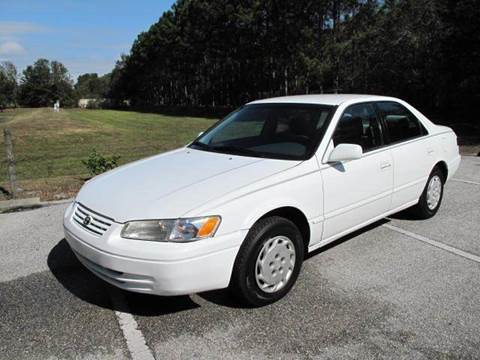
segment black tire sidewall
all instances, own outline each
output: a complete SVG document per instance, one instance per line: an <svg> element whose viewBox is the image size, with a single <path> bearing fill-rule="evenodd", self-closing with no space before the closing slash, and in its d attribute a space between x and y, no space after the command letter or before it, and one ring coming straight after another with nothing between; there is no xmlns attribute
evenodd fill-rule
<svg viewBox="0 0 480 360"><path fill-rule="evenodd" d="M304 255L304 249L303 240L300 232L296 226L290 221L286 219L278 217L273 217L262 223L256 224L261 228L253 230L253 236L247 239L245 251L247 251L246 263L238 265L245 267L240 272L240 276L237 281L241 281L240 288L243 296L248 303L255 306L262 306L277 301L288 293L295 283L301 269ZM294 245L296 254L295 265L291 276L286 286L274 293L267 293L260 289L255 278L255 271L257 258L265 242L273 237L282 235L288 237Z"/></svg>
<svg viewBox="0 0 480 360"><path fill-rule="evenodd" d="M434 216L438 211L441 205L443 199L444 191L444 184L445 182L444 175L440 169L436 168L432 172L429 177L426 184L420 200L420 215L424 218L429 218ZM441 191L440 198L437 205L433 210L428 207L427 197L428 187L431 180L434 176L438 176L441 181Z"/></svg>

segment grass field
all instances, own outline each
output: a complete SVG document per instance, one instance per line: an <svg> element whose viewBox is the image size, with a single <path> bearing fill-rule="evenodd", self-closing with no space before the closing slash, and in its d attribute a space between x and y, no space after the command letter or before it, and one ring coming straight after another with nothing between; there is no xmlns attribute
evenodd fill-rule
<svg viewBox="0 0 480 360"><path fill-rule="evenodd" d="M86 159L93 148L104 156L119 155L121 164L179 147L191 141L201 131L213 124L214 120L201 118L179 117L124 111L66 109L54 114L51 109L40 109L20 109L0 113L0 129L2 133L0 137L0 186L5 190L9 189L6 166L3 133L3 128L8 127L12 131L17 168L18 186L24 190L18 196L23 197L39 196L45 200L72 196L79 188L88 174L81 160Z"/></svg>

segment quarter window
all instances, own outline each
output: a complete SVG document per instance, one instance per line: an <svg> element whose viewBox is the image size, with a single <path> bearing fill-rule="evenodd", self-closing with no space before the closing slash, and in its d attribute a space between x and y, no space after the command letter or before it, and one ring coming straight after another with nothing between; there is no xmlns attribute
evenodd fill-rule
<svg viewBox="0 0 480 360"><path fill-rule="evenodd" d="M383 115L389 135L390 143L395 143L415 138L427 134L426 130L417 118L407 109L399 103L391 102L380 102L376 104Z"/></svg>
<svg viewBox="0 0 480 360"><path fill-rule="evenodd" d="M382 144L382 138L379 124L375 110L372 104L368 103L354 104L346 109L338 123L333 136L333 141L335 146L341 143L357 144L361 146L364 152L380 147Z"/></svg>

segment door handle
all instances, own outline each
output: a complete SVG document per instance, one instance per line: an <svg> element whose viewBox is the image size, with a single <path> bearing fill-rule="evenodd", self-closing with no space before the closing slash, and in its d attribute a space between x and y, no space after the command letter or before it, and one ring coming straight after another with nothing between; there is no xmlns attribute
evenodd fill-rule
<svg viewBox="0 0 480 360"><path fill-rule="evenodd" d="M392 166L393 165L389 162L382 162L380 165L381 170L384 170Z"/></svg>

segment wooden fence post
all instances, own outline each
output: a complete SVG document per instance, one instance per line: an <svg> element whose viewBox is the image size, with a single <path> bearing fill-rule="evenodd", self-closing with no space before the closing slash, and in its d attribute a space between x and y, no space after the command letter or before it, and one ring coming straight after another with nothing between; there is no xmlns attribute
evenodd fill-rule
<svg viewBox="0 0 480 360"><path fill-rule="evenodd" d="M10 182L11 192L13 198L15 199L17 194L16 179L16 171L14 155L13 148L12 137L10 129L6 128L5 127L4 132L5 144L6 148L7 164L8 174Z"/></svg>

